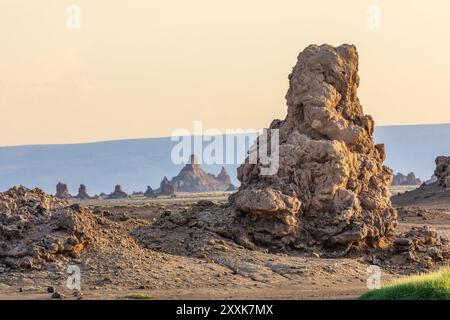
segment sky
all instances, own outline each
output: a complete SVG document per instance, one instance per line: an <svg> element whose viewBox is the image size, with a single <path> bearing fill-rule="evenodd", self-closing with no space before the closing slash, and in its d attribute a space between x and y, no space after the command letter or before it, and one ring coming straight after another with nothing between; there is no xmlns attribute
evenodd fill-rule
<svg viewBox="0 0 450 320"><path fill-rule="evenodd" d="M448 95L450 89L450 2L442 0L371 0L314 1L290 0L171 0L157 1L139 0L125 1L103 0L0 0L0 146L57 143L73 143L120 139L170 136L174 130L182 128L193 131L194 121L202 121L204 129L243 129L267 127L273 118L284 118L286 113L285 96L288 84L287 77L295 63L298 53L310 44L355 44L359 50L361 80L359 94L365 113L373 115L377 125L443 123L450 123L450 109Z"/></svg>

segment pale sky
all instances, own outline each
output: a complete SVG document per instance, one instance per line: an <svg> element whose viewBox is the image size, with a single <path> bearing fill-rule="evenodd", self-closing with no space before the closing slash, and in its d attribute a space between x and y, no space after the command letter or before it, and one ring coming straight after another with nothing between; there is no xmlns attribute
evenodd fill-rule
<svg viewBox="0 0 450 320"><path fill-rule="evenodd" d="M242 129L267 127L273 118L284 118L286 113L285 96L288 84L287 77L296 61L297 54L310 44L356 44L360 57L360 83L359 95L365 112L374 116L377 125L440 123L450 122L450 2L442 0L307 1L297 0L170 0L159 1L139 0L122 1L106 0L0 0L0 146L49 143L72 143L105 140L167 136L179 127L193 130L193 120L202 120L205 129ZM72 3L81 8L80 30L72 31L67 28L67 8ZM368 8L372 3L381 9L381 30L367 28Z"/></svg>

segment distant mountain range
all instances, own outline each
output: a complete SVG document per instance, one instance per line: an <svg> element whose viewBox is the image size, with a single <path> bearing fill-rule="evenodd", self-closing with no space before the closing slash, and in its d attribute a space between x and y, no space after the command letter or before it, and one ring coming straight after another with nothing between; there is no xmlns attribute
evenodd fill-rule
<svg viewBox="0 0 450 320"><path fill-rule="evenodd" d="M28 187L38 187L55 194L55 187L58 182L66 183L74 195L80 184L85 184L90 194L111 193L115 185L120 184L126 192L145 191L147 184L157 189L161 180L166 176L170 179L179 173L184 164L173 164L171 160L172 149L177 143L168 138L151 138L143 139L113 141L79 144L0 147L0 190L5 190L14 185L22 184ZM387 158L386 163L396 172L408 173L412 171L422 180L426 180L433 174L435 157L439 155L450 155L450 124L431 125L379 126L375 128L375 141L386 145ZM227 141L238 141L239 135L231 135L223 146L224 155L234 152L234 164L205 164L201 162L201 167L207 172L217 175L223 165L230 175L233 183L239 185L236 175L238 164L245 157L245 153L255 136L249 138L240 147Z"/></svg>

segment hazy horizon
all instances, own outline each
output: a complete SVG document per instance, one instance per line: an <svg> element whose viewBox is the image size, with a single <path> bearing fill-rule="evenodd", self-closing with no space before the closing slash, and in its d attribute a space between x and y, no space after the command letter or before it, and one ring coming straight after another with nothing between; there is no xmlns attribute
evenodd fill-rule
<svg viewBox="0 0 450 320"><path fill-rule="evenodd" d="M121 138L100 140L84 141L79 142L59 143L40 143L28 144L6 145L0 145L0 148L30 147L42 146L75 145L80 145L99 144L112 142L129 141L134 141L154 139L165 139L173 137L171 136L167 135L167 136L138 137L126 138ZM389 128L396 127L402 127L425 126L450 126L450 123L429 123L425 124L402 124L398 125L394 124L390 125L376 125L375 131L377 127ZM217 135L227 135L224 131L223 133ZM383 141L379 141L379 143L383 143ZM208 136L208 133L203 135ZM196 136L192 134L191 136ZM177 137L176 134L174 137Z"/></svg>
<svg viewBox="0 0 450 320"><path fill-rule="evenodd" d="M392 1L321 1L313 2L289 0L275 2L250 0L244 1L171 0L159 3L139 0L124 4L104 0L88 1L44 0L33 2L22 0L3 0L0 4L0 35L2 40L0 66L0 110L2 117L0 129L0 146L47 144L66 144L169 136L177 128L193 129L193 121L202 120L205 129L267 128L273 118L284 118L286 113L284 96L288 86L288 76L299 52L312 43L338 45L351 42L357 46L360 59L360 82L359 95L365 113L373 115L377 125L397 125L450 123L450 111L446 95L450 78L450 45L447 40L450 34L450 21L445 17L450 9L450 3L439 2L434 5L422 0L410 1L406 4ZM67 29L67 6L77 4L81 10L80 30ZM380 10L380 30L368 28L367 22L371 14L368 9L374 3Z"/></svg>

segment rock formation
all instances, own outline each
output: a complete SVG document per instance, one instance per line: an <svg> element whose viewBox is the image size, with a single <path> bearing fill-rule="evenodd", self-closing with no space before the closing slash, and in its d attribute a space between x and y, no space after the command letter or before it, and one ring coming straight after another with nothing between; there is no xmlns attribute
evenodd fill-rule
<svg viewBox="0 0 450 320"><path fill-rule="evenodd" d="M438 183L441 187L445 188L450 187L450 157L442 156L440 156L435 159L436 167L434 173L434 174L437 178Z"/></svg>
<svg viewBox="0 0 450 320"><path fill-rule="evenodd" d="M82 199L89 199L91 198L87 192L87 189L85 185L83 184L81 184L79 188L78 193L75 197L75 198Z"/></svg>
<svg viewBox="0 0 450 320"><path fill-rule="evenodd" d="M422 183L420 179L415 177L415 173L411 172L406 175L402 174L403 173L398 172L393 178L391 185L394 186L400 186L415 185L419 185Z"/></svg>
<svg viewBox="0 0 450 320"><path fill-rule="evenodd" d="M59 198L60 199L68 199L72 197L69 193L67 185L60 182L59 182L56 187L56 192L55 197Z"/></svg>
<svg viewBox="0 0 450 320"><path fill-rule="evenodd" d="M147 186L147 190L145 191L144 196L148 198L155 198L156 196L155 192L153 190L150 186Z"/></svg>
<svg viewBox="0 0 450 320"><path fill-rule="evenodd" d="M355 46L343 45L335 48L329 45L311 45L299 54L297 63L289 77L289 88L286 96L288 113L284 121L274 120L269 129L279 129L279 170L275 175L267 176L260 174L261 164L243 163L238 170L238 178L242 183L238 192L231 197L231 203L236 213L232 229L233 236L241 245L251 246L255 243L276 249L289 247L304 248L321 247L340 254L353 248L378 247L382 246L386 236L390 235L397 225L397 214L391 205L389 188L392 178L392 171L383 164L385 157L384 144L374 145L373 139L374 121L371 116L364 114L356 92L359 84L358 69L358 55Z"/></svg>
<svg viewBox="0 0 450 320"><path fill-rule="evenodd" d="M127 198L128 196L128 194L122 190L121 186L120 185L116 185L113 193L109 194L108 197L110 199L116 199Z"/></svg>
<svg viewBox="0 0 450 320"><path fill-rule="evenodd" d="M436 167L432 179L427 181L419 187L417 189L399 194L392 197L393 203L397 206L408 206L429 203L438 203L436 202L447 203L450 201L450 193L448 188L450 187L450 157L442 156L438 156L435 160Z"/></svg>
<svg viewBox="0 0 450 320"><path fill-rule="evenodd" d="M216 180L220 181L224 186L228 186L232 185L231 177L230 176L226 170L223 166L219 174L217 175Z"/></svg>
<svg viewBox="0 0 450 320"><path fill-rule="evenodd" d="M199 165L195 155L191 155L189 163L185 165L178 175L171 180L171 182L174 187L175 191L184 192L196 192L219 191L224 191L232 185L230 177L225 168L223 167L217 177L212 174L205 172Z"/></svg>
<svg viewBox="0 0 450 320"><path fill-rule="evenodd" d="M12 268L24 268L28 269L39 268L48 261L53 261L58 258L70 257L76 258L83 249L93 238L92 233L97 228L91 213L77 205L70 206L64 201L48 195L38 189L29 190L23 187L14 187L4 193L0 193L0 263Z"/></svg>
<svg viewBox="0 0 450 320"><path fill-rule="evenodd" d="M160 186L159 193L163 195L173 195L176 193L172 184L168 179L167 177L163 177L165 178L161 181Z"/></svg>
<svg viewBox="0 0 450 320"><path fill-rule="evenodd" d="M432 184L437 181L437 177L433 174L430 178L431 179L426 180L424 183L427 185Z"/></svg>

